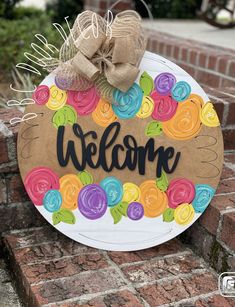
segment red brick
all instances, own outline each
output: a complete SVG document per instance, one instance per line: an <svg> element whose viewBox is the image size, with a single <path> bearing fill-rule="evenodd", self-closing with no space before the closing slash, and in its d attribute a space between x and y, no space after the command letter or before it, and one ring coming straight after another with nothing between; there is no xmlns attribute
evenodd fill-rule
<svg viewBox="0 0 235 307"><path fill-rule="evenodd" d="M224 105L225 104L219 101L212 101L213 103L218 116L221 123L223 122Z"/></svg>
<svg viewBox="0 0 235 307"><path fill-rule="evenodd" d="M107 4L107 1L100 1L99 4L99 8L103 10L107 10L108 7L107 6L108 2Z"/></svg>
<svg viewBox="0 0 235 307"><path fill-rule="evenodd" d="M231 208L235 208L235 193L233 194L217 195L212 199L211 206L212 206L219 210L219 211L233 209Z"/></svg>
<svg viewBox="0 0 235 307"><path fill-rule="evenodd" d="M235 251L235 212L230 212L232 213L228 213L224 214L223 219L221 234L221 240L224 241L225 244Z"/></svg>
<svg viewBox="0 0 235 307"><path fill-rule="evenodd" d="M161 40L161 42L159 42L158 46L159 44L159 53L162 54L163 54L164 48L164 44Z"/></svg>
<svg viewBox="0 0 235 307"><path fill-rule="evenodd" d="M158 52L158 41L154 39L152 41L152 51L156 53Z"/></svg>
<svg viewBox="0 0 235 307"><path fill-rule="evenodd" d="M233 80L225 78L222 78L221 87L235 87L235 79Z"/></svg>
<svg viewBox="0 0 235 307"><path fill-rule="evenodd" d="M125 263L129 263L138 261L142 260L137 254L136 252L109 252L109 255L112 260L116 263L120 265L121 264Z"/></svg>
<svg viewBox="0 0 235 307"><path fill-rule="evenodd" d="M216 65L218 56L216 55L210 55L208 59L208 69L210 69L214 71L216 70Z"/></svg>
<svg viewBox="0 0 235 307"><path fill-rule="evenodd" d="M168 280L160 283L156 283L155 285L146 286L136 289L140 294L147 302L151 306L159 306L164 304L175 303L181 300L193 297L199 295L214 291L218 289L218 280L212 274L208 272L209 273L196 274L186 279L179 278L172 280Z"/></svg>
<svg viewBox="0 0 235 307"><path fill-rule="evenodd" d="M74 275L85 271L101 269L106 268L109 266L103 254L98 253L85 254L81 254L76 256L72 256L68 258L48 261L40 263L29 265L25 265L21 267L22 272L30 284L33 283L37 283L44 280L51 280L59 278L62 276L65 277L70 277Z"/></svg>
<svg viewBox="0 0 235 307"><path fill-rule="evenodd" d="M67 299L73 298L81 296L85 294L90 294L109 290L118 288L125 285L125 283L118 274L112 269L105 269L105 270L93 272L92 271L85 274L79 275L61 280L60 279L52 281L31 287L31 290L38 304L42 304L53 303Z"/></svg>
<svg viewBox="0 0 235 307"><path fill-rule="evenodd" d="M85 253L92 253L96 252L96 250L78 243L68 238L63 236L59 241L53 241L39 245L31 246L15 250L15 254L14 255L16 259L21 265L26 264L43 261L51 260L60 258L66 256L75 255Z"/></svg>
<svg viewBox="0 0 235 307"><path fill-rule="evenodd" d="M29 199L29 198L26 191L25 190L22 180L19 174L16 174L12 176L7 180L8 191L9 195L9 200L8 198L9 203L14 203L28 201Z"/></svg>
<svg viewBox="0 0 235 307"><path fill-rule="evenodd" d="M180 47L176 45L174 47L173 57L177 60L179 59L179 55Z"/></svg>
<svg viewBox="0 0 235 307"><path fill-rule="evenodd" d="M14 229L14 230L19 229L40 226L46 223L45 219L44 219L35 207L30 203L21 203L19 204L9 204L5 206L0 206L0 214L1 218L0 229L0 233L4 231L8 231Z"/></svg>
<svg viewBox="0 0 235 307"><path fill-rule="evenodd" d="M154 257L161 256L178 253L178 252L182 252L184 250L184 246L176 239L173 239L163 244L147 249L141 250L136 252L139 257L143 260L149 260L153 258Z"/></svg>
<svg viewBox="0 0 235 307"><path fill-rule="evenodd" d="M226 124L229 125L234 125L235 123L235 97L234 95L233 101L229 103L229 110Z"/></svg>
<svg viewBox="0 0 235 307"><path fill-rule="evenodd" d="M189 52L188 47L182 47L181 50L181 57L182 61L188 62L188 50Z"/></svg>
<svg viewBox="0 0 235 307"><path fill-rule="evenodd" d="M197 74L197 81L202 83L203 84L214 87L219 87L220 81L220 77L209 72L199 70Z"/></svg>
<svg viewBox="0 0 235 307"><path fill-rule="evenodd" d="M202 215L199 220L200 224L208 230L211 234L216 235L217 229L219 224L220 216L220 211L216 208L210 204L203 214Z"/></svg>
<svg viewBox="0 0 235 307"><path fill-rule="evenodd" d="M8 203L7 202L7 194L6 185L6 181L3 177L3 179L0 178L0 205Z"/></svg>
<svg viewBox="0 0 235 307"><path fill-rule="evenodd" d="M224 129L222 130L223 134L223 137L225 150L235 150L235 129Z"/></svg>
<svg viewBox="0 0 235 307"><path fill-rule="evenodd" d="M235 192L235 179L227 179L229 180L224 180L220 181L220 183L216 192L216 194L227 193Z"/></svg>
<svg viewBox="0 0 235 307"><path fill-rule="evenodd" d="M5 242L6 240L8 246L13 250L14 249L18 249L28 247L34 245L39 245L42 243L44 244L48 242L54 241L54 242L58 241L61 236L61 233L59 232L53 227L48 224L46 226L35 228L28 229L24 231L20 231L16 233L10 233L6 235L5 236ZM30 205L35 210L34 206Z"/></svg>
<svg viewBox="0 0 235 307"><path fill-rule="evenodd" d="M232 307L235 305L235 301L231 299L223 297L223 296L216 294L218 295L213 295L212 297L201 299L196 300L194 307Z"/></svg>
<svg viewBox="0 0 235 307"><path fill-rule="evenodd" d="M119 265L126 263L129 263L142 260L149 260L155 257L159 257L161 256L168 255L183 251L183 246L178 240L174 239L158 246L151 248L138 251L134 252L110 252L108 253L110 257L113 261Z"/></svg>
<svg viewBox="0 0 235 307"><path fill-rule="evenodd" d="M152 50L152 40L150 38L147 40L147 44L146 49L150 51Z"/></svg>
<svg viewBox="0 0 235 307"><path fill-rule="evenodd" d="M228 70L229 76L230 76L234 78L235 78L235 60L233 61L231 61L229 65L229 72Z"/></svg>
<svg viewBox="0 0 235 307"><path fill-rule="evenodd" d="M195 77L195 72L196 74L195 68L189 65L183 63L179 65L181 66L180 67L190 74L192 77Z"/></svg>
<svg viewBox="0 0 235 307"><path fill-rule="evenodd" d="M199 67L204 68L206 67L207 54L203 53L200 53L199 58Z"/></svg>
<svg viewBox="0 0 235 307"><path fill-rule="evenodd" d="M226 74L227 71L228 61L230 59L230 55L229 57L223 56L224 57L220 57L218 60L218 72L223 73L221 74Z"/></svg>
<svg viewBox="0 0 235 307"><path fill-rule="evenodd" d="M197 64L198 52L199 51L191 50L190 53L190 62L189 60L190 64L192 64L196 65Z"/></svg>
<svg viewBox="0 0 235 307"><path fill-rule="evenodd" d="M167 56L171 56L173 48L173 45L169 44L166 44L166 54Z"/></svg>
<svg viewBox="0 0 235 307"><path fill-rule="evenodd" d="M6 137L0 134L0 164L5 163L9 161L8 156L8 155L7 142L6 144L7 139Z"/></svg>
<svg viewBox="0 0 235 307"><path fill-rule="evenodd" d="M225 162L232 164L234 164L235 167L235 154L233 153L225 153L224 158Z"/></svg>
<svg viewBox="0 0 235 307"><path fill-rule="evenodd" d="M233 177L235 177L235 171L230 168L226 166L224 166L222 170L221 179L227 179Z"/></svg>
<svg viewBox="0 0 235 307"><path fill-rule="evenodd" d="M102 296L100 296L87 302L88 303L82 303L84 304L78 302L68 303L60 305L60 307L79 307L77 306L84 307L105 307L109 306L114 307L142 307L144 306L135 295L131 292L127 290L122 290L124 291L120 291ZM57 305L52 304L51 307L57 307Z"/></svg>
<svg viewBox="0 0 235 307"><path fill-rule="evenodd" d="M122 11L131 9L131 1L123 1L121 2L116 5L115 4L114 10L120 12L118 11L122 12Z"/></svg>
<svg viewBox="0 0 235 307"><path fill-rule="evenodd" d="M156 259L146 262L139 264L135 264L123 267L122 270L126 277L133 283L140 283L153 282L159 279L176 276L180 273L190 273L194 270L205 268L198 258L197 258L192 255L183 255L181 256L176 256L163 259Z"/></svg>

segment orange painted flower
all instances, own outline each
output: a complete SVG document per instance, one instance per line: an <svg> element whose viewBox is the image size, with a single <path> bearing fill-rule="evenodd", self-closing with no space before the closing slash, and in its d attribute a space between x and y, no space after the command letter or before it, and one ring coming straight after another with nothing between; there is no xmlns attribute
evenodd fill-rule
<svg viewBox="0 0 235 307"><path fill-rule="evenodd" d="M155 181L153 180L149 180L144 182L140 185L140 189L141 193L140 203L142 203L144 207L144 216L149 217L153 218L158 216L162 214L167 207L168 203L167 195L157 187Z"/></svg>
<svg viewBox="0 0 235 307"><path fill-rule="evenodd" d="M83 186L80 180L77 175L71 174L67 174L69 175L64 175L64 176L60 178L59 183L60 181L60 190L62 198L62 207L67 209L72 210L76 209L78 205L77 204L78 195L80 190Z"/></svg>
<svg viewBox="0 0 235 307"><path fill-rule="evenodd" d="M103 127L106 127L117 119L117 118L112 108L112 105L108 102L102 99L100 99L98 104L95 110L93 111L92 116L93 120L99 125Z"/></svg>
<svg viewBox="0 0 235 307"><path fill-rule="evenodd" d="M169 121L163 122L163 130L165 134L169 137L173 139L180 140L187 140L191 139L197 135L200 131L202 123L201 124L200 114L203 103L203 101L201 97L192 93L189 98L183 102L179 102L177 110L175 114Z"/></svg>

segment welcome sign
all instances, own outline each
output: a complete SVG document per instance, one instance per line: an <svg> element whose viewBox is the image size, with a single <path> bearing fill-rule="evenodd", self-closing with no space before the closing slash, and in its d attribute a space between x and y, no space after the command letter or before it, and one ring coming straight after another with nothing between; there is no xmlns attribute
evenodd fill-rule
<svg viewBox="0 0 235 307"><path fill-rule="evenodd" d="M36 118L21 123L18 139L18 152L19 166L25 187L33 203L46 220L64 234L77 241L93 247L122 251L143 249L162 243L175 237L195 222L209 204L215 192L220 178L223 158L223 142L218 118L212 104L203 90L192 77L175 64L155 54L146 51L139 67L140 73L130 89L125 93L115 88L113 93L114 103L112 104L101 97L95 85L84 91L63 90L58 87L54 73L49 74L38 87L33 96L36 104L27 106L25 112L38 114Z"/></svg>

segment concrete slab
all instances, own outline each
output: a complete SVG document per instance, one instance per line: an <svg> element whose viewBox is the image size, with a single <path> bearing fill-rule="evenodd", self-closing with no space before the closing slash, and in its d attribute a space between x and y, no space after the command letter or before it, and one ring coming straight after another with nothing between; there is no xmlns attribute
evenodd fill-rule
<svg viewBox="0 0 235 307"><path fill-rule="evenodd" d="M149 28L147 29L155 30L176 36L180 38L190 39L221 47L225 48L234 49L235 51L235 28L223 30L213 27L202 21L194 20L176 20L164 19L154 20L155 21L144 20L144 27Z"/></svg>

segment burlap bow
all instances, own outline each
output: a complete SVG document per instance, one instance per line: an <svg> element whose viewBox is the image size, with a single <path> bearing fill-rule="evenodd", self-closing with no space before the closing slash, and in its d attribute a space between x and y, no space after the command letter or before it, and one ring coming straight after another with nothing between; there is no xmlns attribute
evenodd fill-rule
<svg viewBox="0 0 235 307"><path fill-rule="evenodd" d="M138 67L146 47L146 41L141 24L141 17L134 11L129 10L118 14L117 15L111 25L107 25L107 21L97 14L90 11L86 11L79 15L75 21L69 37L60 49L59 64L56 70L56 81L59 86L65 89L76 90L84 90L90 87L100 79L106 79L108 84L115 88L125 92L132 86L139 73Z"/></svg>

